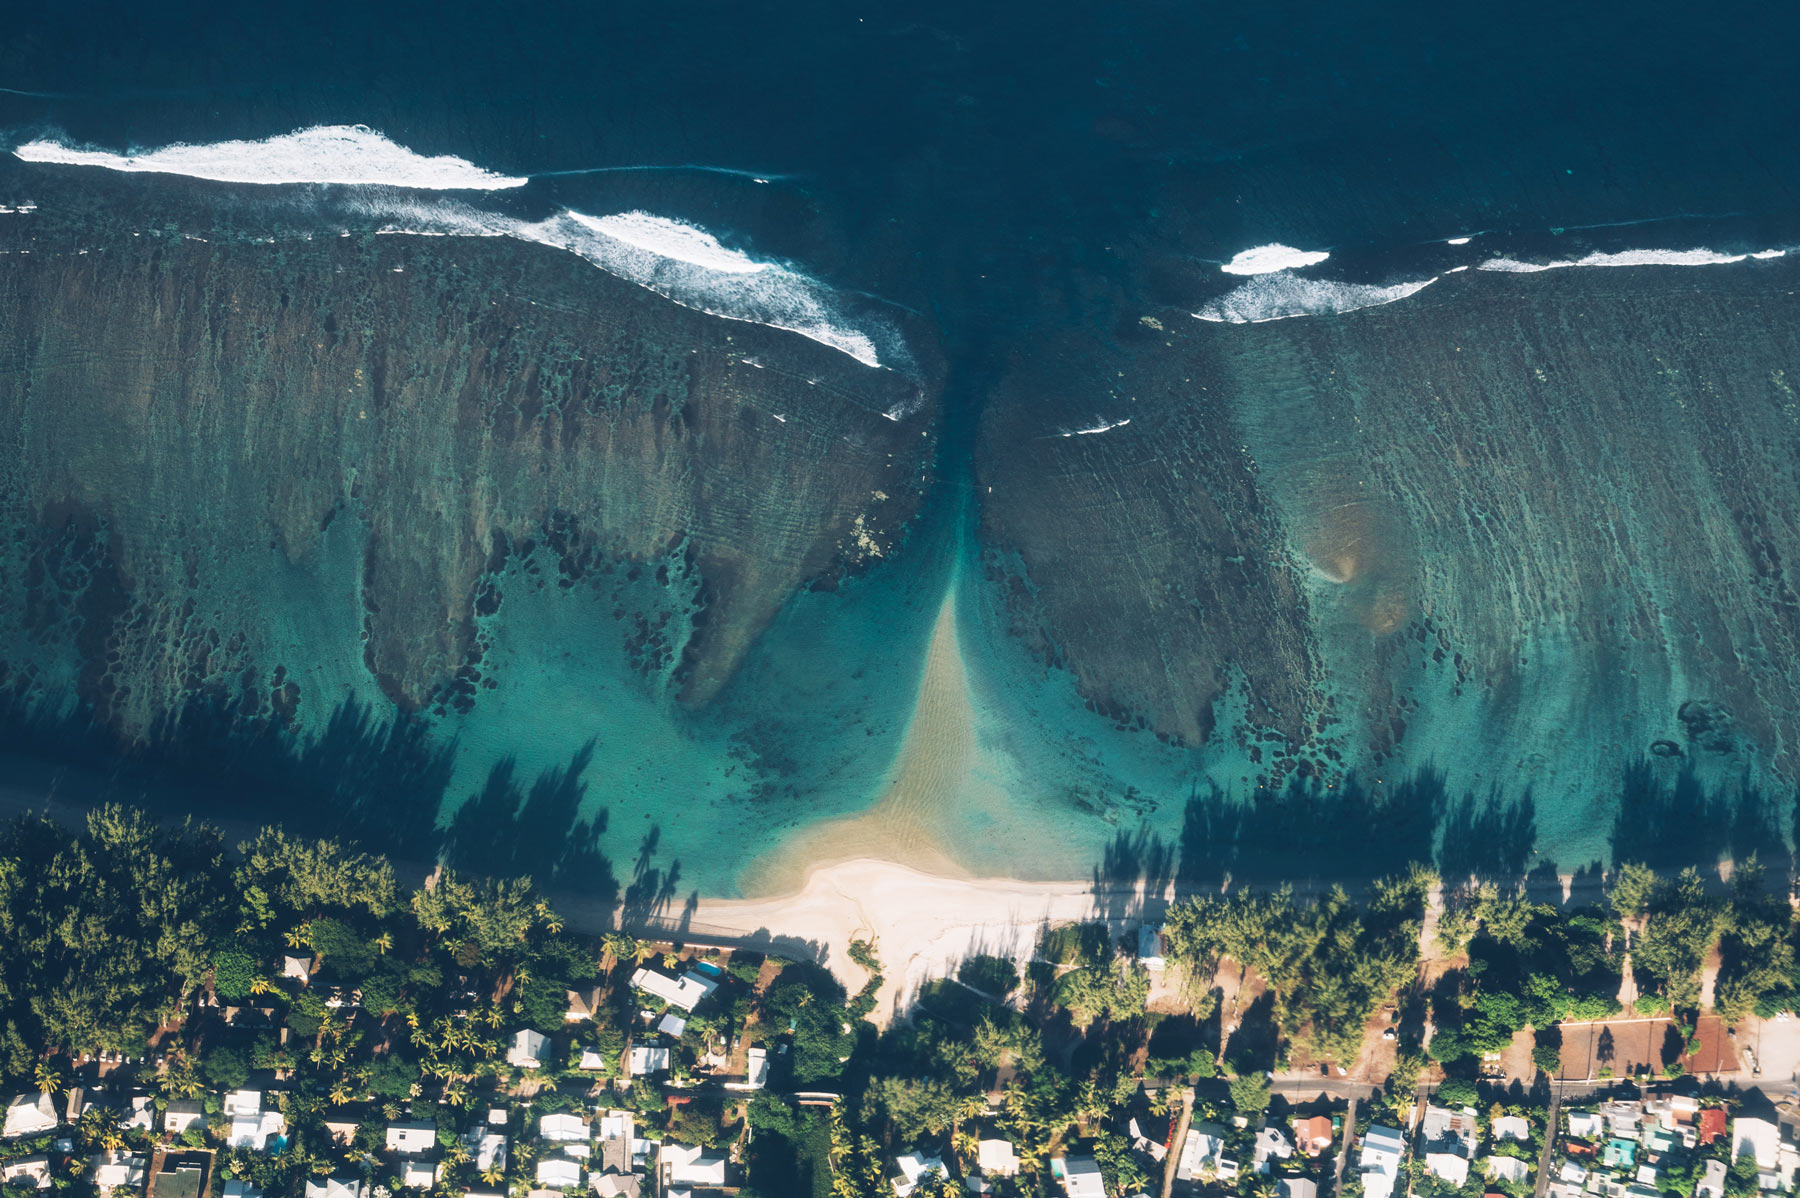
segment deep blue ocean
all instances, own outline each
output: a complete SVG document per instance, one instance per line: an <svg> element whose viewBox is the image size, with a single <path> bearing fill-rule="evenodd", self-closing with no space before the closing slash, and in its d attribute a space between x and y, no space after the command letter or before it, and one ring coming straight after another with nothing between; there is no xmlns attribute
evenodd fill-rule
<svg viewBox="0 0 1800 1198"><path fill-rule="evenodd" d="M1192 799L1207 784L1255 801L1257 756L1173 748L1091 709L1067 669L1051 669L1018 644L982 574L975 444L987 404L1021 359L1064 333L1113 340L1124 313L1212 305L1243 283L1218 268L1242 250L1273 243L1327 253L1333 283L1374 286L1439 277L1496 256L1541 262L1652 249L1739 255L1800 245L1800 75L1791 64L1800 7L1678 4L890 3L844 0L827 4L31 5L0 14L0 138L10 147L36 139L118 153L360 124L411 150L529 181L479 200L492 219L531 223L563 213L651 212L709 230L723 250L791 264L857 310L934 333L943 361L942 439L933 492L902 558L830 594L798 593L719 702L699 715L619 684L618 649L571 600L550 593L509 603L491 631L499 688L434 731L456 758L450 791L467 796L503 760L529 777L575 766L574 805L604 820L614 875L682 862L655 886L730 894L784 835L873 804L905 746L932 632L949 597L973 705L966 777L928 832L968 869L1085 877L1109 847L1196 838ZM1614 808L1590 803L1585 750L1494 744L1453 790L1536 793L1539 837L1579 846L1555 859L1569 867L1603 854ZM269 605L306 613L280 634L315 649L312 684L380 710L383 699L360 667L354 610L334 614L303 578ZM1007 425L1022 441L1112 419L1072 372ZM745 728L783 747L784 798L752 800L741 791ZM1468 712L1424 728L1412 766L1445 768L1484 728ZM0 199L15 206L59 169L0 156ZM1280 434L1251 426L1272 494L1286 495ZM321 557L354 573L358 549L326 532ZM67 764L18 759L16 778L35 787ZM1680 703L1677 680L1643 709ZM286 575L241 584L277 596Z"/></svg>

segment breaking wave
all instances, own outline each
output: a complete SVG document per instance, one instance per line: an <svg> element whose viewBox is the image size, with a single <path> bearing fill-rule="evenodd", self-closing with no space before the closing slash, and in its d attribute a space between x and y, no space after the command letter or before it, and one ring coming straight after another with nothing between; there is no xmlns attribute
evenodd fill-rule
<svg viewBox="0 0 1800 1198"><path fill-rule="evenodd" d="M178 144L142 152L122 154L104 150L78 148L59 141L35 140L16 147L12 153L26 162L97 167L124 172L173 174L219 182L246 184L331 184L372 185L431 190L496 190L525 186L527 178L496 174L455 156L423 156L364 126L319 126L257 141L243 140L196 145Z"/></svg>
<svg viewBox="0 0 1800 1198"><path fill-rule="evenodd" d="M1406 299L1437 280L1434 278L1383 286L1303 278L1285 272L1261 276L1242 285L1192 314L1201 320L1235 324L1264 322L1301 316L1338 314Z"/></svg>
<svg viewBox="0 0 1800 1198"><path fill-rule="evenodd" d="M1600 252L1591 253L1579 259L1565 259L1536 263L1505 257L1492 258L1479 264L1479 270L1512 273L1535 273L1549 270L1577 267L1680 266L1714 265L1737 263L1753 258L1758 259L1778 258L1785 255L1786 250L1772 249L1750 253L1728 254L1701 248L1685 250L1645 249L1608 253Z"/></svg>
<svg viewBox="0 0 1800 1198"><path fill-rule="evenodd" d="M1221 270L1227 273L1239 275L1259 275L1314 265L1329 259L1329 253L1324 251L1304 251L1278 243L1271 243L1238 252L1229 262L1222 265Z"/></svg>
<svg viewBox="0 0 1800 1198"><path fill-rule="evenodd" d="M505 236L567 251L614 275L637 284L683 306L715 316L793 332L848 355L872 368L887 366L876 336L886 344L888 359L908 360L897 333L883 328L877 335L843 324L836 295L814 279L778 263L759 261L721 244L710 232L691 224L639 211L597 217L567 209L541 221L528 221L449 202L386 202L366 198L355 205L360 214L389 221L382 232L448 236Z"/></svg>

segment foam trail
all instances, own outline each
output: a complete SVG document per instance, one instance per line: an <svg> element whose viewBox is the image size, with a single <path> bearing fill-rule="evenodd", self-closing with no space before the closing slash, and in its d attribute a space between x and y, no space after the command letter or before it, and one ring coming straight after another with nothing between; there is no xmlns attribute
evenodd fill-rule
<svg viewBox="0 0 1800 1198"><path fill-rule="evenodd" d="M0 94L12 95L29 98L50 99L67 99L73 97L67 93L43 92L0 87Z"/></svg>
<svg viewBox="0 0 1800 1198"><path fill-rule="evenodd" d="M1065 438L1077 436L1093 435L1106 432L1116 428L1131 424L1131 418L1126 418L1110 422L1100 418L1095 425L1084 428L1061 431L1059 435Z"/></svg>
<svg viewBox="0 0 1800 1198"><path fill-rule="evenodd" d="M448 236L504 236L561 249L681 305L716 316L794 332L877 368L884 366L882 354L870 333L843 323L833 293L809 277L778 263L759 261L721 244L710 232L687 223L639 211L597 217L565 209L541 221L529 221L453 203L360 201L355 205L362 214L393 221L382 232ZM883 335L892 357L907 358L897 335ZM909 409L888 414L892 420L911 413Z"/></svg>
<svg viewBox="0 0 1800 1198"><path fill-rule="evenodd" d="M1226 273L1241 275L1259 275L1314 265L1329 258L1329 253L1324 251L1303 251L1278 243L1270 243L1239 252L1220 268Z"/></svg>
<svg viewBox="0 0 1800 1198"><path fill-rule="evenodd" d="M240 140L198 145L179 144L134 154L76 148L60 141L36 140L14 148L14 155L32 163L89 166L125 172L174 174L220 182L247 184L286 184L303 183L377 185L430 190L493 190L525 186L527 178L498 175L454 156L422 156L363 126L319 126L257 141Z"/></svg>
<svg viewBox="0 0 1800 1198"><path fill-rule="evenodd" d="M1566 259L1535 263L1504 257L1493 258L1479 264L1479 270L1511 273L1532 273L1574 267L1688 266L1738 263L1752 257L1780 256L1784 251L1761 251L1755 254L1727 254L1702 248L1686 250L1643 249L1608 253L1591 253L1579 259Z"/></svg>
<svg viewBox="0 0 1800 1198"><path fill-rule="evenodd" d="M699 164L640 164L534 172L529 177L534 179L624 173L679 172L711 173L746 179L759 183L787 180L790 176L781 173L757 172L736 168Z"/></svg>
<svg viewBox="0 0 1800 1198"><path fill-rule="evenodd" d="M1256 323L1309 315L1339 314L1403 300L1438 280L1433 278L1384 286L1302 278L1285 272L1263 276L1248 282L1192 314L1201 320L1226 323Z"/></svg>

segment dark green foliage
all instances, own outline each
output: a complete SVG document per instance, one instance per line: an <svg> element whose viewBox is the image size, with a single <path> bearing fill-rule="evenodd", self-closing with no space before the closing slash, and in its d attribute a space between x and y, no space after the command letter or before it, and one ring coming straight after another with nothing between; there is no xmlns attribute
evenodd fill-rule
<svg viewBox="0 0 1800 1198"><path fill-rule="evenodd" d="M553 1031L561 1026L568 1008L567 997L568 986L562 979L532 975L529 981L518 987L515 993L515 1007L514 1016L520 1025L543 1031Z"/></svg>
<svg viewBox="0 0 1800 1198"><path fill-rule="evenodd" d="M1233 1109L1254 1123L1268 1107L1271 1100L1271 1083L1265 1073L1253 1072L1234 1078L1229 1084L1229 1094Z"/></svg>
<svg viewBox="0 0 1800 1198"><path fill-rule="evenodd" d="M205 1081L216 1090L231 1090L241 1088L248 1079L250 1072L249 1055L242 1049L229 1046L219 1046L208 1051L200 1062L200 1072Z"/></svg>
<svg viewBox="0 0 1800 1198"><path fill-rule="evenodd" d="M1017 988L1020 978L1017 968L1011 960L994 956L978 955L960 963L957 973L958 979L967 985L997 997L1004 997Z"/></svg>
<svg viewBox="0 0 1800 1198"><path fill-rule="evenodd" d="M234 1004L240 1003L251 996L251 985L258 975L257 962L253 956L240 950L226 949L216 954L213 965L214 989L222 1001Z"/></svg>
<svg viewBox="0 0 1800 1198"><path fill-rule="evenodd" d="M841 1058L848 1056L855 1042L842 1028L847 1019L845 991L827 971L805 962L789 965L768 989L763 998L764 1020L772 1033L781 1034L791 1028L790 1056L795 1084L815 1083L836 1076L841 1068Z"/></svg>

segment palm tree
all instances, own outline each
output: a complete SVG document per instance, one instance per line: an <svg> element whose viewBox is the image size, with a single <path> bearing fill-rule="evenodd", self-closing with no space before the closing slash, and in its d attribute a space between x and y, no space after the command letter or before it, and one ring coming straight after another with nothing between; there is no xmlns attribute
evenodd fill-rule
<svg viewBox="0 0 1800 1198"><path fill-rule="evenodd" d="M298 949L304 945L309 946L310 924L304 922L285 934L285 939L289 948Z"/></svg>
<svg viewBox="0 0 1800 1198"><path fill-rule="evenodd" d="M35 1068L35 1082L40 1091L46 1095L54 1093L60 1095L66 1091L66 1084L59 1071L47 1061L39 1061Z"/></svg>
<svg viewBox="0 0 1800 1198"><path fill-rule="evenodd" d="M346 1081L340 1078L331 1089L329 1097L332 1104L340 1106L348 1103L352 1097Z"/></svg>
<svg viewBox="0 0 1800 1198"><path fill-rule="evenodd" d="M378 948L379 953L383 955L393 947L393 938L391 932L384 930L371 942Z"/></svg>
<svg viewBox="0 0 1800 1198"><path fill-rule="evenodd" d="M249 986L250 993L254 996L259 996L268 993L272 988L271 982L267 979L260 976L252 979Z"/></svg>
<svg viewBox="0 0 1800 1198"><path fill-rule="evenodd" d="M496 1162L480 1174L483 1182L490 1186L498 1185L504 1176L504 1172Z"/></svg>

